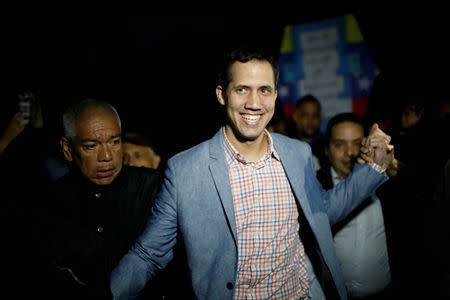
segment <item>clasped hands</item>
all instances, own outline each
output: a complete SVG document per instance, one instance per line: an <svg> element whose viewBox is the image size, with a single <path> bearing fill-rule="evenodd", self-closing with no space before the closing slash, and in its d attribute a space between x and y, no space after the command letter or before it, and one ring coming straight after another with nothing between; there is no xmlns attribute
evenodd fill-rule
<svg viewBox="0 0 450 300"><path fill-rule="evenodd" d="M364 139L362 143L360 155L358 158L358 162L361 163L367 162L368 163L375 163L381 167L382 169L386 170L389 176L396 176L398 168L397 165L397 161L394 157L394 146L390 144L391 140L391 137L385 133L379 128L378 124L374 123L371 128L368 136Z"/></svg>

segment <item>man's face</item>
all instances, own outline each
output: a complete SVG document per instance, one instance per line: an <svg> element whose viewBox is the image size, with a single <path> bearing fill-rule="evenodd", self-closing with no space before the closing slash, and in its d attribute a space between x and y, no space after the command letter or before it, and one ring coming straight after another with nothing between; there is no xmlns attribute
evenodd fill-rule
<svg viewBox="0 0 450 300"><path fill-rule="evenodd" d="M235 62L231 69L231 80L225 92L221 86L217 87L216 92L219 102L225 106L228 120L226 128L228 137L239 142L243 142L254 141L261 137L266 126L274 114L275 102L277 95L273 70L269 62L264 62L253 60L245 63Z"/></svg>
<svg viewBox="0 0 450 300"><path fill-rule="evenodd" d="M331 136L329 144L325 149L326 154L329 159L331 164L340 177L345 178L352 172L356 159L360 153L360 149L364 136L364 130L361 125L350 121L345 121L334 126L331 131Z"/></svg>
<svg viewBox="0 0 450 300"><path fill-rule="evenodd" d="M410 128L419 123L422 117L423 113L423 109L419 109L414 105L408 105L403 109L401 117L401 127L402 129L406 129Z"/></svg>
<svg viewBox="0 0 450 300"><path fill-rule="evenodd" d="M149 146L140 145L128 142L123 142L124 160L124 164L127 165L139 167L144 167L156 169L158 168L160 161L160 156L155 153Z"/></svg>
<svg viewBox="0 0 450 300"><path fill-rule="evenodd" d="M305 102L300 105L295 111L293 115L293 119L296 125L297 131L300 137L312 138L319 133L320 126L322 119L320 108L318 104L313 102Z"/></svg>
<svg viewBox="0 0 450 300"><path fill-rule="evenodd" d="M101 185L108 185L115 179L121 170L123 156L120 127L117 118L113 115L100 110L92 113L77 125L76 129L77 135L71 148L63 145L64 155L68 161L73 161L75 164L87 178L96 184Z"/></svg>

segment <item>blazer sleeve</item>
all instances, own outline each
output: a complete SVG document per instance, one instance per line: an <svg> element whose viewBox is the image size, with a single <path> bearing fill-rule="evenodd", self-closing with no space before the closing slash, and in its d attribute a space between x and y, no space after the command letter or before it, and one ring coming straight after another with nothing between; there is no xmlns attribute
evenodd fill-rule
<svg viewBox="0 0 450 300"><path fill-rule="evenodd" d="M355 208L368 197L372 195L381 184L388 180L388 176L384 173L380 173L374 169L369 164L365 163L363 164L355 164L353 171L347 178L323 194L323 200L330 222L331 226L342 220Z"/></svg>
<svg viewBox="0 0 450 300"><path fill-rule="evenodd" d="M152 214L147 223L144 231L129 251L122 258L111 274L110 287L113 295L115 299L132 299L136 298L141 290L143 290L149 280L154 277L158 270L163 268L173 259L173 248L176 244L177 226L177 192L175 187L173 167L169 160L166 170L164 181L153 208Z"/></svg>

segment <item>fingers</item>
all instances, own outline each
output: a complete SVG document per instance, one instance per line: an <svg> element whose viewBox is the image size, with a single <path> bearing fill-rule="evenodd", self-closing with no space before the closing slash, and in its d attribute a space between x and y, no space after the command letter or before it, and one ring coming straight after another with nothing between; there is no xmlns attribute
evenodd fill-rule
<svg viewBox="0 0 450 300"><path fill-rule="evenodd" d="M360 153L360 155L357 159L358 164L359 163L363 163L367 162L368 163L372 163L374 161L372 156L368 155L364 153Z"/></svg>
<svg viewBox="0 0 450 300"><path fill-rule="evenodd" d="M363 138L361 142L361 145L364 146L366 145L367 139L368 138L364 137Z"/></svg>
<svg viewBox="0 0 450 300"><path fill-rule="evenodd" d="M22 113L19 111L17 112L13 115L13 119L16 121L21 121L22 119Z"/></svg>
<svg viewBox="0 0 450 300"><path fill-rule="evenodd" d="M371 147L362 146L360 149L360 152L365 154L368 155L371 153Z"/></svg>
<svg viewBox="0 0 450 300"><path fill-rule="evenodd" d="M387 166L391 164L393 157L394 146L390 144L391 140L391 136L388 135L382 131L379 127L377 123L374 123L371 128L369 134L367 138L364 142L361 147L360 156L357 160L359 162L361 161L369 163L375 162L379 165L383 166Z"/></svg>
<svg viewBox="0 0 450 300"><path fill-rule="evenodd" d="M363 145L369 148L373 148L382 147L388 149L391 141L391 136L388 135L382 131L379 127L377 123L374 123L371 128L369 134L367 138L367 142Z"/></svg>
<svg viewBox="0 0 450 300"><path fill-rule="evenodd" d="M371 128L369 134L368 139L370 139L378 137L382 137L387 139L388 140L388 144L391 140L391 136L388 135L379 128L377 123L374 123Z"/></svg>
<svg viewBox="0 0 450 300"><path fill-rule="evenodd" d="M366 161L360 157L359 156L356 160L356 161L358 164L362 164L366 163Z"/></svg>
<svg viewBox="0 0 450 300"><path fill-rule="evenodd" d="M366 147L370 147L372 143L372 140L376 134L376 132L378 128L378 124L376 123L374 123L371 127L369 131L368 137L367 137L365 145Z"/></svg>
<svg viewBox="0 0 450 300"><path fill-rule="evenodd" d="M16 128L23 128L27 125L25 124L27 123L23 122L24 119L21 112L16 112L13 117L10 121L10 126L12 126Z"/></svg>
<svg viewBox="0 0 450 300"><path fill-rule="evenodd" d="M369 131L369 135L374 131L379 128L378 124L377 123L373 123Z"/></svg>
<svg viewBox="0 0 450 300"><path fill-rule="evenodd" d="M376 123L374 123L371 127L369 135L371 132L378 130L376 129L379 129L379 125Z"/></svg>

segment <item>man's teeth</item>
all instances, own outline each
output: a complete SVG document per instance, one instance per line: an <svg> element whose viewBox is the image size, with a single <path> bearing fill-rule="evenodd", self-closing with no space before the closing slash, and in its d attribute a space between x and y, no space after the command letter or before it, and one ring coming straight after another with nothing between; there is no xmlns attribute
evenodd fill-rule
<svg viewBox="0 0 450 300"><path fill-rule="evenodd" d="M256 121L260 119L260 115L242 115L242 116L245 120L252 121L252 122Z"/></svg>

